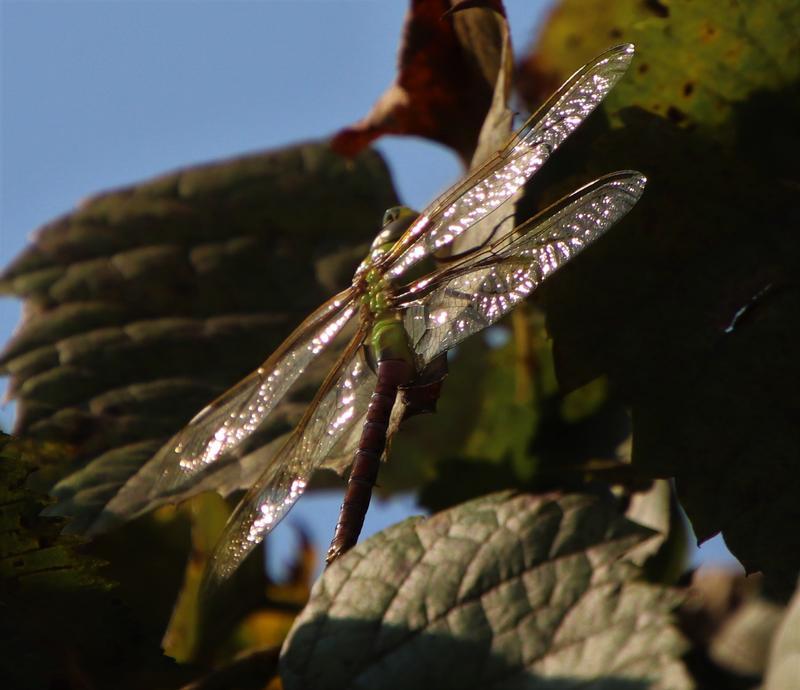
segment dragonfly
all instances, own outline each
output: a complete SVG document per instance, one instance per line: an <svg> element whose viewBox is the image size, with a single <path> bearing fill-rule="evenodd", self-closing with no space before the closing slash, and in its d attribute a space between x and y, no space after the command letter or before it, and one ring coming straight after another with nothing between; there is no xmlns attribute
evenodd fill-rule
<svg viewBox="0 0 800 690"><path fill-rule="evenodd" d="M348 287L310 314L259 368L201 411L144 465L139 474L148 477L148 498L166 498L196 482L221 463L230 462L258 431L316 357L354 322L355 330L293 431L266 462L262 473L232 513L206 568L205 587L212 587L227 580L246 557L282 519L305 491L313 473L334 455L347 454L353 458L345 495L326 561L331 563L356 544L398 412L415 404L413 394L432 380L445 353L468 337L492 325L533 292L541 283L619 220L634 206L644 190L645 177L637 171L619 171L594 180L495 240L492 236L423 276L409 279L419 262L447 247L516 195L556 148L586 119L625 72L633 56L632 44L614 47L579 69L512 137L502 149L418 214L402 206L386 211L382 227ZM113 514L136 492L141 492L142 479L126 483L104 509Z"/></svg>

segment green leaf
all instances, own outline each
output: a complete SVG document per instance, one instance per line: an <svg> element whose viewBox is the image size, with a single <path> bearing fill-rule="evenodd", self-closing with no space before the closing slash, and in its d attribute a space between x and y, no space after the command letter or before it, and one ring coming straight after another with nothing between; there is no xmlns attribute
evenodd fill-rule
<svg viewBox="0 0 800 690"><path fill-rule="evenodd" d="M387 169L378 154L368 151L350 162L333 153L323 141L186 169L89 199L75 211L46 225L35 234L31 245L0 275L0 291L25 299L25 319L0 358L18 403L17 432L39 439L55 439L72 449L70 468L55 463L42 472L41 483L49 486L72 472L53 492L62 502L50 512L73 517L72 530L82 531L117 488L165 441L209 401L259 365L302 318L348 279L364 250L357 245L373 236L385 208L397 201ZM309 399L310 388L302 388L282 410L269 433L278 438L296 421L298 403ZM253 470L197 488L231 491L250 481Z"/></svg>
<svg viewBox="0 0 800 690"><path fill-rule="evenodd" d="M706 136L732 144L740 136L739 106L765 91L778 91L794 84L800 77L800 64L797 41L800 30L800 6L785 0L768 0L756 3L734 3L682 0L659 3L664 9L661 14L631 27L630 38L642 49L642 56L631 76L615 93L609 108L636 105L688 128L696 128Z"/></svg>
<svg viewBox="0 0 800 690"><path fill-rule="evenodd" d="M552 352L541 311L523 307L491 331L487 339L476 337L464 342L450 358L449 371L435 415L409 420L394 439L388 463L381 470L380 483L395 486L401 481L419 490L419 504L436 511L495 490L507 489L534 490L576 490L598 480L616 482L598 474L598 465L613 465L617 447L629 435L630 423L626 409L602 379L570 393L558 390ZM496 344L500 338L508 340L503 345Z"/></svg>
<svg viewBox="0 0 800 690"><path fill-rule="evenodd" d="M327 570L315 586L310 603L298 619L283 649L282 676L285 687L344 688L368 687L559 688L581 683L587 687L622 688L693 688L679 658L686 646L669 617L679 598L673 590L641 582L638 569L623 559L627 552L651 533L619 516L611 504L577 493L560 498L502 493L484 497L424 520L410 519L362 543Z"/></svg>
<svg viewBox="0 0 800 690"><path fill-rule="evenodd" d="M638 50L632 68L603 106L606 117L589 123L562 149L539 183L582 169L581 180L618 167L641 169L649 177L647 192L628 218L543 288L559 379L569 389L603 375L630 405L633 421L633 465L648 477L675 477L679 498L701 542L721 531L729 547L749 571L763 570L777 590L792 591L800 568L800 537L798 533L800 480L797 388L800 366L791 346L800 336L800 296L795 285L800 262L796 160L800 146L795 124L800 115L798 43L800 12L795 2L731 3L675 0L671 2L563 3L544 32L538 61L567 73L580 63L580 51L593 52L610 41L633 40ZM581 34L580 50L568 59L569 38ZM583 31L596 18L610 33ZM554 187L574 186L573 178Z"/></svg>
<svg viewBox="0 0 800 690"><path fill-rule="evenodd" d="M175 602L169 624L163 638L162 643L165 653L180 662L184 662L194 659L202 642L200 637L198 596L202 574L210 553L219 536L230 513L230 509L226 502L216 494L206 493L181 507L190 511L192 522L192 547L186 567L183 584Z"/></svg>
<svg viewBox="0 0 800 690"><path fill-rule="evenodd" d="M104 687L120 688L175 687L191 676L161 654L157 635L143 626L135 611L124 602L114 584L101 573L103 562L82 552L80 539L59 535L64 520L39 517L45 498L24 486L34 467L33 458L22 458L19 446L8 437L1 437L0 445L0 589L3 606L0 627L3 644L0 653L0 676L7 688Z"/></svg>
<svg viewBox="0 0 800 690"><path fill-rule="evenodd" d="M740 106L765 92L778 92L794 85L800 77L800 63L797 40L800 29L800 7L790 0L767 0L756 3L717 2L713 0L618 0L612 3L593 0L562 0L546 24L544 31L523 66L523 86L534 100L541 88L536 82L545 84L564 75L613 43L630 42L635 44L638 56L632 69L608 97L603 107L611 113L628 106L638 106L653 114L665 117L685 128L699 130L705 136L730 143L741 136ZM779 112L772 112L777 127L783 126Z"/></svg>

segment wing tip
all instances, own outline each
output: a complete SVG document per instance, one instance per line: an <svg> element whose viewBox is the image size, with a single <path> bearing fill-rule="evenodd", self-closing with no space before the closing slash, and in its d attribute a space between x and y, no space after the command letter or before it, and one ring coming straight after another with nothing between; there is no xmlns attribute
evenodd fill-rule
<svg viewBox="0 0 800 690"><path fill-rule="evenodd" d="M627 171L623 171L625 178L629 185L633 188L634 192L633 192L637 199L641 196L648 182L647 176L639 171L633 170L629 170Z"/></svg>
<svg viewBox="0 0 800 690"><path fill-rule="evenodd" d="M640 171L631 169L625 169L608 174L603 178L608 178L613 177L626 180L636 184L637 187L644 188L648 181L648 179L646 175Z"/></svg>
<svg viewBox="0 0 800 690"><path fill-rule="evenodd" d="M607 59L612 57L616 57L626 62L630 62L635 53L635 44L628 42L616 45L612 47L598 57L598 61L602 61L604 57Z"/></svg>
<svg viewBox="0 0 800 690"><path fill-rule="evenodd" d="M632 198L632 206L638 203L643 194L648 181L647 176L637 170L622 170L599 179L605 179L613 186L621 186L626 194Z"/></svg>

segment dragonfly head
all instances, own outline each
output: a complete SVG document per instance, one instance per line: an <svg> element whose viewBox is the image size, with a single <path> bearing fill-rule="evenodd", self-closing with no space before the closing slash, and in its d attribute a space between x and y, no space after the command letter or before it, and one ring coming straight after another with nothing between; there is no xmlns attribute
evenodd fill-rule
<svg viewBox="0 0 800 690"><path fill-rule="evenodd" d="M404 206L395 206L385 211L383 218L381 231L378 234L372 244L372 251L387 251L402 235L419 215L416 211Z"/></svg>
<svg viewBox="0 0 800 690"><path fill-rule="evenodd" d="M364 260L357 271L357 275L362 274L370 269L381 256L390 250L395 243L412 224L419 214L410 208L402 206L397 206L389 209L384 213L381 230L373 240L368 257Z"/></svg>

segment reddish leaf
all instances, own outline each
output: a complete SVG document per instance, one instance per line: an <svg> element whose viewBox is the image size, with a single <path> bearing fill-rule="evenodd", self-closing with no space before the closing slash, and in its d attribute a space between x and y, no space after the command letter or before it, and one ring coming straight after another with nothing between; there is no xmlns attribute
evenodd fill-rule
<svg viewBox="0 0 800 690"><path fill-rule="evenodd" d="M418 135L439 142L455 150L468 163L476 146L482 123L491 104L498 72L501 68L505 13L501 0L412 0L402 37L397 78L378 100L368 115L357 123L340 131L333 139L332 147L344 155L353 156L379 137L386 134Z"/></svg>

